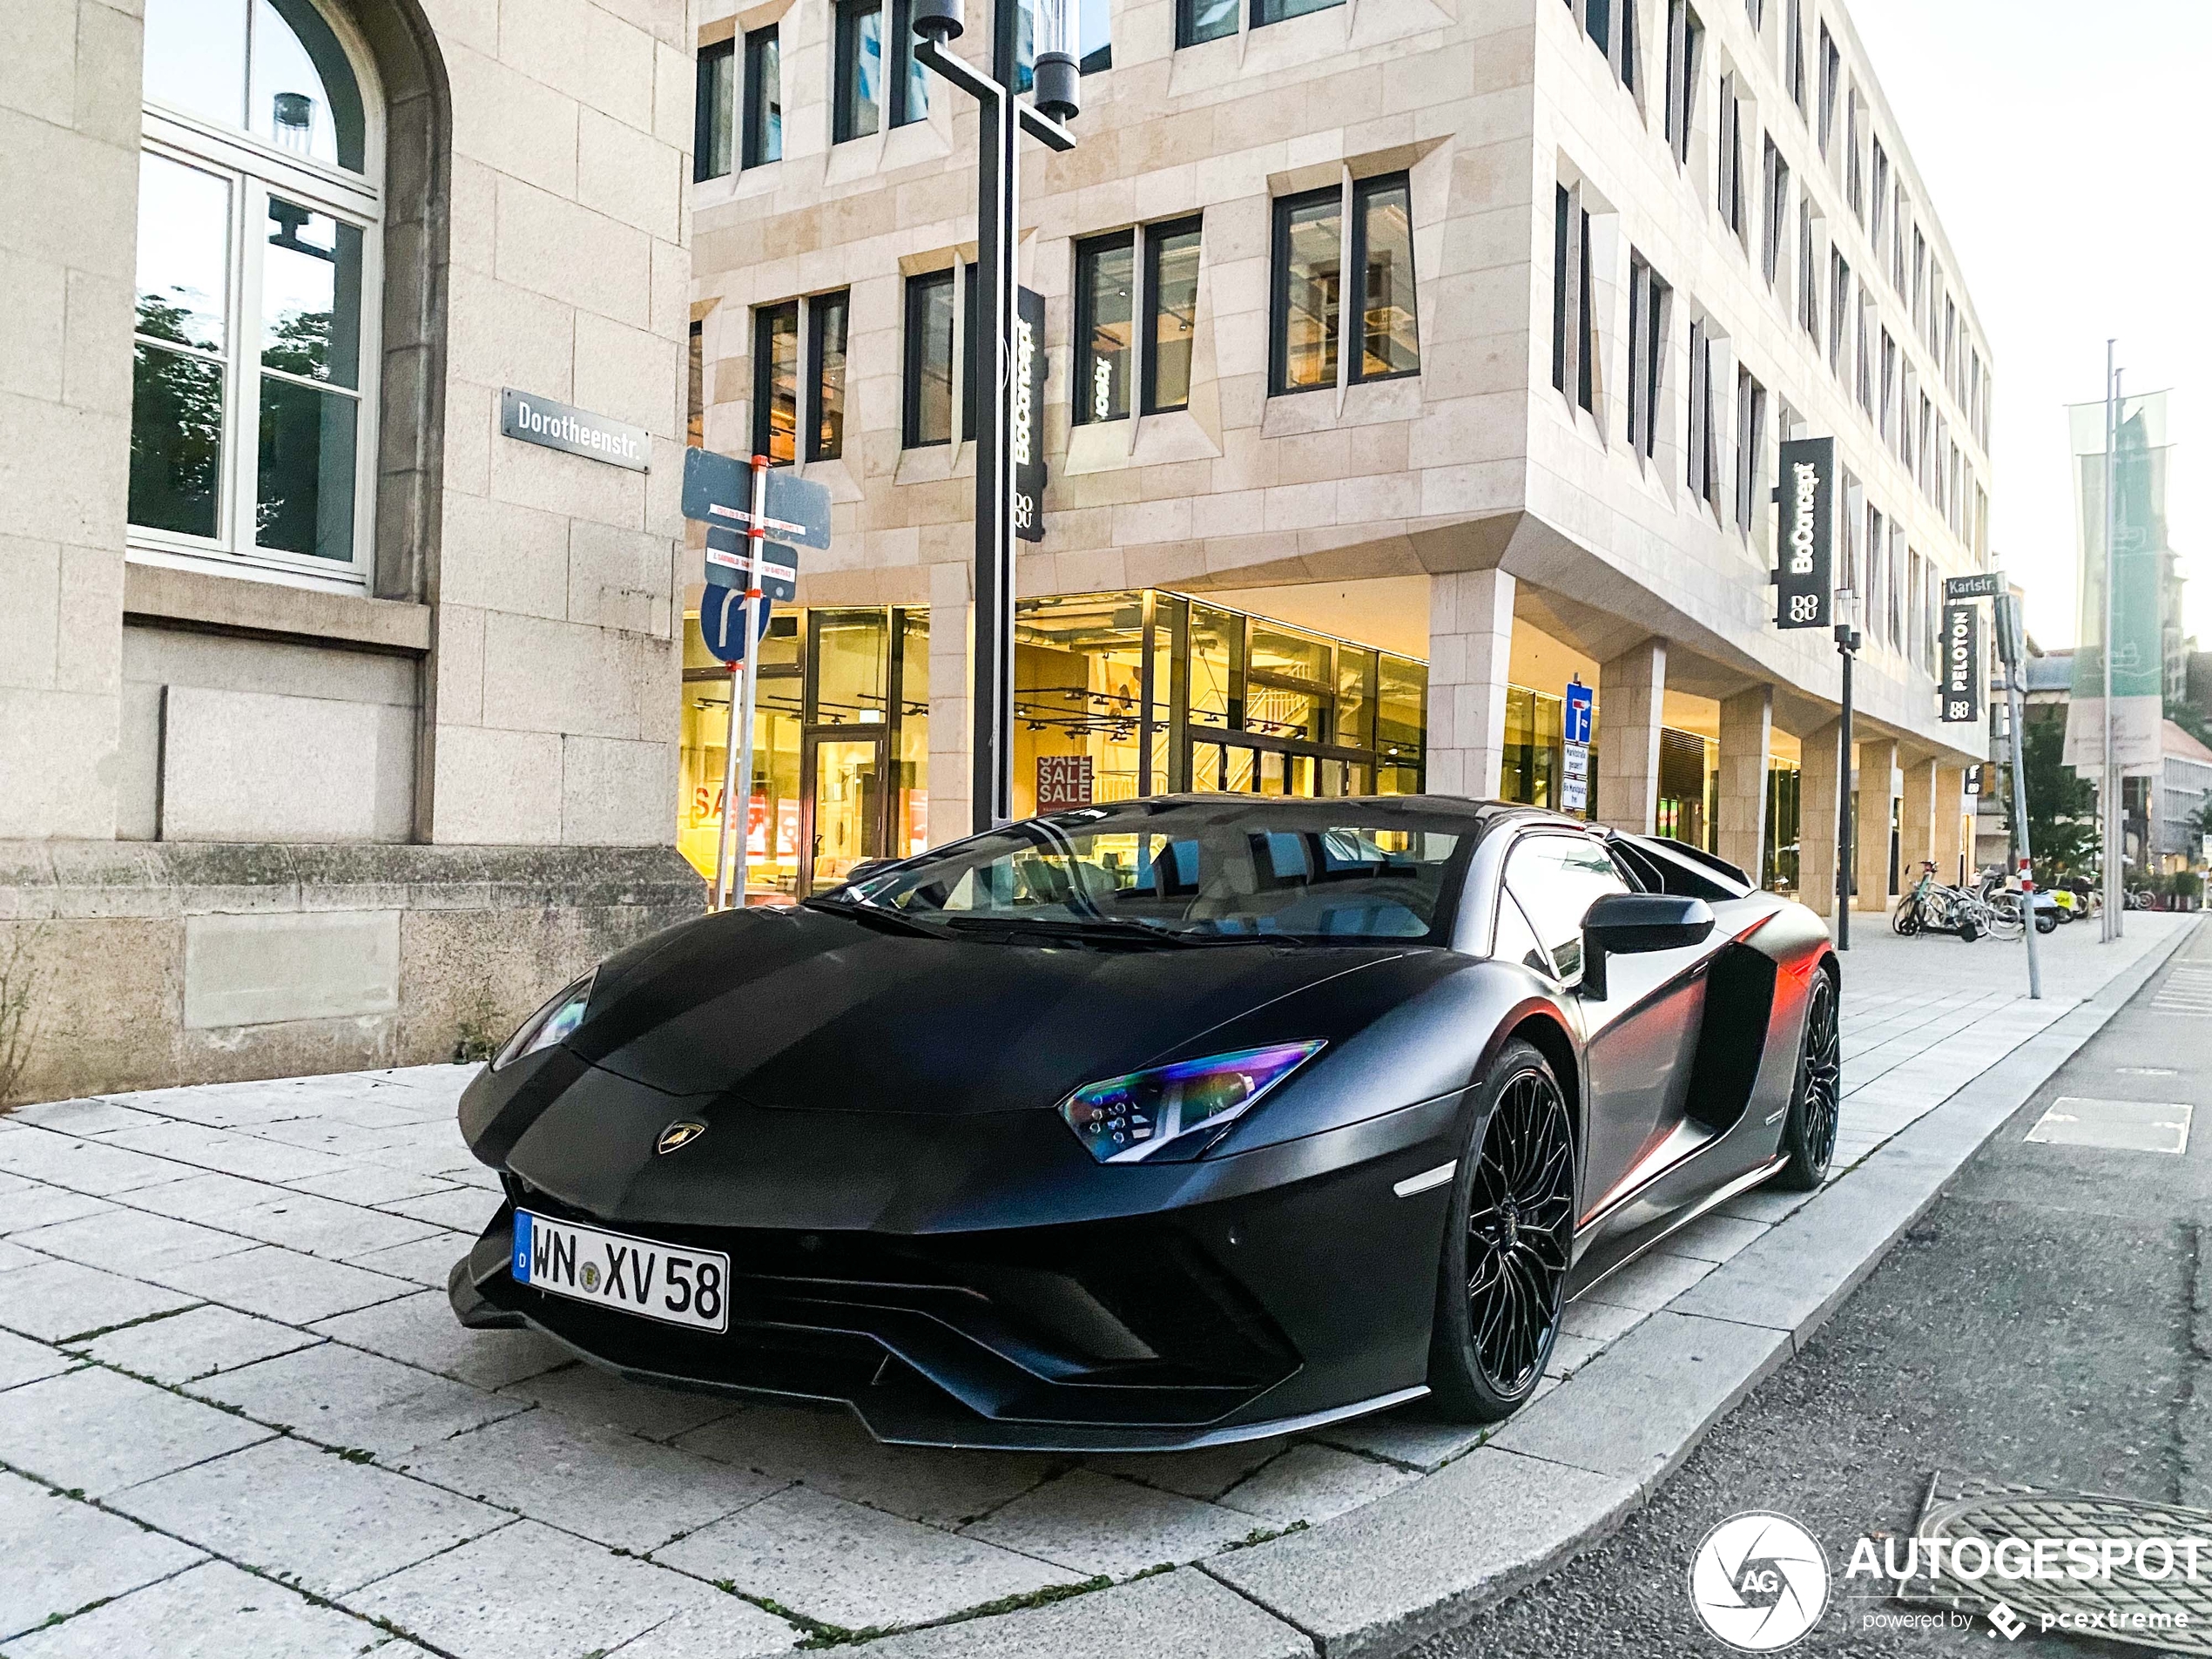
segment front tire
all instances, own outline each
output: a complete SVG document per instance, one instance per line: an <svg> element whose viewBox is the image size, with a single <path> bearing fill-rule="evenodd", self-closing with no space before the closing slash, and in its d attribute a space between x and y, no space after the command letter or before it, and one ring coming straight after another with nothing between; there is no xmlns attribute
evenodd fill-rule
<svg viewBox="0 0 2212 1659"><path fill-rule="evenodd" d="M1777 1186L1794 1190L1814 1190L1824 1183L1832 1159L1839 1119L1840 1074L1839 1001L1835 976L1824 968L1816 968L1809 992L1804 1031L1793 1092L1779 1147L1789 1161L1774 1178Z"/></svg>
<svg viewBox="0 0 2212 1659"><path fill-rule="evenodd" d="M1507 1417L1534 1394L1557 1337L1571 1252L1575 1212L1575 1156L1571 1116L1557 1078L1541 1052L1524 1041L1508 1042L1482 1082L1459 1163L1442 1251L1429 1372L1431 1391L1441 1410L1456 1420L1490 1422Z"/></svg>

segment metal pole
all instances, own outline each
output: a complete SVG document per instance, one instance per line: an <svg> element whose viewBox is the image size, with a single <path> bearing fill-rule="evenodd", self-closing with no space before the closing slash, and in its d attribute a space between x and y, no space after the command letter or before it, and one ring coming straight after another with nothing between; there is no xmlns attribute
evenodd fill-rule
<svg viewBox="0 0 2212 1659"><path fill-rule="evenodd" d="M1011 819L1015 577L1011 436L1013 415L1011 347L1015 324L1018 228L1018 121L1011 90L1016 72L1018 10L1016 0L992 0L992 97L979 98L981 148L979 168L976 333L973 358L976 379L975 475L971 826L979 833Z"/></svg>
<svg viewBox="0 0 2212 1659"><path fill-rule="evenodd" d="M2103 475L2104 514L2101 588L2102 762L2101 799L2103 844L2103 901L2101 941L2107 942L2121 937L2124 891L2122 874L2124 853L2114 756L2113 659L2116 517L2115 461L2119 373L2114 364L2114 341L2108 338L2105 452Z"/></svg>
<svg viewBox="0 0 2212 1659"><path fill-rule="evenodd" d="M739 722L739 799L733 807L740 815L735 838L735 873L732 891L733 906L741 910L746 905L750 806L753 753L755 689L758 678L756 654L759 647L759 608L762 596L759 561L765 533L765 483L769 462L765 455L752 456L753 473L750 525L747 530L750 565L743 618L743 709ZM725 792L725 822L726 829L733 808L732 797ZM733 684L733 704L737 702L738 685Z"/></svg>
<svg viewBox="0 0 2212 1659"><path fill-rule="evenodd" d="M1852 711L1853 652L1848 624L1838 624L1838 648L1842 661L1841 711L1839 726L1838 792L1837 833L1837 926L1835 938L1838 950L1849 950L1851 889L1854 862Z"/></svg>
<svg viewBox="0 0 2212 1659"><path fill-rule="evenodd" d="M2022 724L2024 718L2019 667L2007 664L2006 678L2010 734L2012 813L2017 848L2017 870L2020 877L2027 925L2025 931L2031 1000L2040 1000L2042 995L2035 902L2036 892L2026 805Z"/></svg>
<svg viewBox="0 0 2212 1659"><path fill-rule="evenodd" d="M730 664L729 715L725 737L725 764L711 908L718 912L725 907L731 821L738 763L738 708L740 697L738 681L738 664Z"/></svg>

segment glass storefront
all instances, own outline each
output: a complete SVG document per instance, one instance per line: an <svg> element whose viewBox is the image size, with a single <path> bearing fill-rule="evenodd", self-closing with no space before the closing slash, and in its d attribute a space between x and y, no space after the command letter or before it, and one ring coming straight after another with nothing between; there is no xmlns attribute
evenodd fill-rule
<svg viewBox="0 0 2212 1659"><path fill-rule="evenodd" d="M1167 591L1150 590L1022 600L1016 607L1014 811L1022 817L1065 806L1187 790L1313 796L1420 792L1424 779L1427 665L1413 659ZM774 617L763 654L748 832L750 889L756 896L794 898L840 880L860 859L903 855L927 846L928 614L921 607L818 608ZM694 616L687 623L678 847L711 879L718 831L731 675L703 649Z"/></svg>
<svg viewBox="0 0 2212 1659"><path fill-rule="evenodd" d="M1799 883L1800 769L1779 759L1770 758L1767 777L1767 802L1760 885L1768 889L1796 895Z"/></svg>
<svg viewBox="0 0 2212 1659"><path fill-rule="evenodd" d="M1656 818L1657 833L1711 851L1717 851L1717 744L1695 733L1662 727Z"/></svg>

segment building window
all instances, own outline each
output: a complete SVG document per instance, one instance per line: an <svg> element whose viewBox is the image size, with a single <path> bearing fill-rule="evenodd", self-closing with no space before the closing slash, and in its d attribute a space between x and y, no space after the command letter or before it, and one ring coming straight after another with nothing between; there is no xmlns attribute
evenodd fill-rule
<svg viewBox="0 0 2212 1659"><path fill-rule="evenodd" d="M1831 248L1831 286L1827 354L1831 371L1842 379L1847 359L1847 330L1851 279L1849 265L1840 252Z"/></svg>
<svg viewBox="0 0 2212 1659"><path fill-rule="evenodd" d="M1640 256L1632 253L1629 300L1629 435L1631 447L1648 460L1656 457L1670 288Z"/></svg>
<svg viewBox="0 0 2212 1659"><path fill-rule="evenodd" d="M874 134L885 125L887 102L889 125L893 128L927 118L927 83L925 69L914 57L912 30L907 26L908 0L837 0L833 141L842 142ZM891 24L887 73L886 64L885 15L887 2Z"/></svg>
<svg viewBox="0 0 2212 1659"><path fill-rule="evenodd" d="M1863 412L1871 419L1876 412L1873 398L1874 358L1871 347L1873 307L1865 300L1865 285L1861 283L1861 305L1857 311L1857 331L1854 361L1854 378L1857 400Z"/></svg>
<svg viewBox="0 0 2212 1659"><path fill-rule="evenodd" d="M1763 273L1770 288L1777 285L1787 233L1790 173L1788 166L1770 138L1763 139L1763 236L1761 259Z"/></svg>
<svg viewBox="0 0 2212 1659"><path fill-rule="evenodd" d="M144 148L140 159L129 511L132 544L361 583L373 526L380 298L374 284L381 224L371 121L355 71L333 26L305 0L259 4L249 57L247 0L150 0L145 25Z"/></svg>
<svg viewBox="0 0 2212 1659"><path fill-rule="evenodd" d="M1829 29L1824 23L1819 29L1819 97L1817 133L1819 153L1824 160L1830 157L1833 138L1837 101L1841 80L1840 55Z"/></svg>
<svg viewBox="0 0 2212 1659"><path fill-rule="evenodd" d="M906 295L903 443L907 448L953 442L955 286L954 272L949 268L908 277Z"/></svg>
<svg viewBox="0 0 2212 1659"><path fill-rule="evenodd" d="M1286 20L1345 3L1344 0L1253 0L1251 25L1255 28Z"/></svg>
<svg viewBox="0 0 2212 1659"><path fill-rule="evenodd" d="M1894 340L1885 327L1879 330L1879 398L1878 408L1878 426L1882 439L1895 447L1898 354Z"/></svg>
<svg viewBox="0 0 2212 1659"><path fill-rule="evenodd" d="M1149 320L1142 365L1143 405L1148 414L1184 409L1190 401L1201 239L1201 221L1192 219L1145 230L1144 309Z"/></svg>
<svg viewBox="0 0 2212 1659"><path fill-rule="evenodd" d="M1419 352L1408 181L1401 173L1276 201L1270 390L1276 395L1335 387L1341 378L1354 381L1391 378L1419 372ZM1339 360L1344 273L1348 259L1354 287L1348 299L1360 320L1359 349L1346 363Z"/></svg>
<svg viewBox="0 0 2212 1659"><path fill-rule="evenodd" d="M725 40L699 48L696 60L694 180L701 182L726 176L732 171L732 142L734 132L735 41Z"/></svg>
<svg viewBox="0 0 2212 1659"><path fill-rule="evenodd" d="M1853 214L1864 227L1866 221L1866 206L1860 131L1861 102L1854 90L1848 97L1846 112L1846 199Z"/></svg>
<svg viewBox="0 0 2212 1659"><path fill-rule="evenodd" d="M1703 28L1686 0L1667 0L1668 30L1665 111L1666 136L1678 164L1687 165L1690 138L1694 126L1698 59L1702 45Z"/></svg>
<svg viewBox="0 0 2212 1659"><path fill-rule="evenodd" d="M1871 138L1871 162L1870 175L1871 201L1873 218L1870 232L1870 239L1878 264L1884 250L1889 225L1889 211L1892 191L1889 163L1886 152L1878 138Z"/></svg>
<svg viewBox="0 0 2212 1659"><path fill-rule="evenodd" d="M1552 384L1583 409L1594 411L1595 366L1597 347L1590 253L1590 213L1580 203L1580 185L1555 187L1554 298Z"/></svg>
<svg viewBox="0 0 2212 1659"><path fill-rule="evenodd" d="M1361 180L1353 185L1352 265L1358 287L1353 301L1362 320L1362 346L1351 378L1364 381L1418 374L1420 362L1409 181L1405 174Z"/></svg>
<svg viewBox="0 0 2212 1659"><path fill-rule="evenodd" d="M1889 251L1892 287L1901 300L1906 298L1908 291L1906 235L1910 224L1909 199L1901 183L1895 187Z"/></svg>
<svg viewBox="0 0 2212 1659"><path fill-rule="evenodd" d="M1750 373L1739 366L1737 372L1736 489L1736 517L1737 525L1748 536L1753 533L1759 499L1757 488L1764 443L1766 391Z"/></svg>
<svg viewBox="0 0 2212 1659"><path fill-rule="evenodd" d="M694 448L704 447L705 387L704 326L701 320L693 320L689 327L686 385L686 445Z"/></svg>
<svg viewBox="0 0 2212 1659"><path fill-rule="evenodd" d="M1787 0L1784 34L1784 75L1789 95L1802 119L1807 117L1807 79L1803 21L1803 0Z"/></svg>
<svg viewBox="0 0 2212 1659"><path fill-rule="evenodd" d="M1122 419L1130 414L1136 329L1136 248L1133 231L1079 243L1076 249L1076 336L1079 356L1072 415L1077 424Z"/></svg>
<svg viewBox="0 0 2212 1659"><path fill-rule="evenodd" d="M1723 76L1719 90L1718 179L1717 204L1723 221L1740 241L1747 246L1748 214L1744 174L1741 109L1735 75Z"/></svg>
<svg viewBox="0 0 2212 1659"><path fill-rule="evenodd" d="M1177 0L1177 46L1182 48L1235 36L1239 30L1240 0Z"/></svg>
<svg viewBox="0 0 2212 1659"><path fill-rule="evenodd" d="M1817 349L1820 339L1820 273L1817 263L1817 243L1815 217L1810 194L1800 194L1798 207L1797 310L1799 322Z"/></svg>
<svg viewBox="0 0 2212 1659"><path fill-rule="evenodd" d="M1720 511L1720 494L1717 470L1716 415L1714 395L1714 345L1708 323L1694 320L1689 327L1689 441L1686 446L1686 479L1690 493Z"/></svg>
<svg viewBox="0 0 2212 1659"><path fill-rule="evenodd" d="M739 164L746 169L782 159L782 146L779 33L776 25L747 33L745 38L745 128Z"/></svg>
<svg viewBox="0 0 2212 1659"><path fill-rule="evenodd" d="M807 384L813 407L807 411L808 460L841 459L846 408L846 385L850 304L848 291L810 298L806 304Z"/></svg>
<svg viewBox="0 0 2212 1659"><path fill-rule="evenodd" d="M1589 39L1604 56L1621 85L1632 91L1636 89L1639 69L1635 0L1568 0L1569 9L1578 13L1578 21Z"/></svg>
<svg viewBox="0 0 2212 1659"><path fill-rule="evenodd" d="M1145 414L1183 409L1189 402L1200 241L1200 221L1193 219L1092 239L1076 246L1076 335L1078 353L1070 417L1079 424L1123 419L1131 413L1132 389L1141 388L1141 408Z"/></svg>
<svg viewBox="0 0 2212 1659"><path fill-rule="evenodd" d="M799 359L799 302L795 300L754 309L752 453L766 456L773 465L789 465L796 459L797 447Z"/></svg>

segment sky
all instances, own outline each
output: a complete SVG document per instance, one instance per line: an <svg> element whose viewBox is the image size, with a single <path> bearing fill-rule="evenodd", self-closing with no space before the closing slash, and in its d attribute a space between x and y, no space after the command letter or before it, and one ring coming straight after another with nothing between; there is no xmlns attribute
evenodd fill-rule
<svg viewBox="0 0 2212 1659"><path fill-rule="evenodd" d="M2074 511L2064 404L2102 399L2106 338L2114 337L2128 392L2171 388L2168 517L2171 544L2184 556L2187 624L2212 647L2212 0L1845 0L1992 344L1993 364L1992 545L2006 571L2027 589L2028 630L2047 650L2074 643Z"/></svg>

